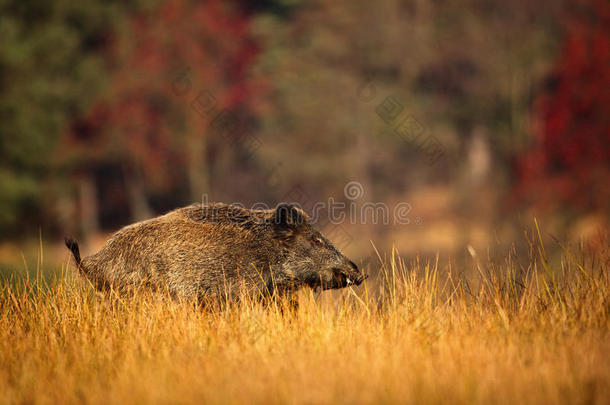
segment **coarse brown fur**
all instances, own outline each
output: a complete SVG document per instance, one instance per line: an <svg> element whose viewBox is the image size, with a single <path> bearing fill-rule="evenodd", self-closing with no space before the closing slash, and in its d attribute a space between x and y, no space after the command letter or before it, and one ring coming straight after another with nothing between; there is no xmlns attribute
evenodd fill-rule
<svg viewBox="0 0 610 405"><path fill-rule="evenodd" d="M280 293L288 294L305 285L324 288L341 288L351 284L360 284L364 277L355 264L338 251L312 224L307 214L293 205L281 204L274 210L251 210L232 205L216 203L208 205L196 204L175 210L161 216L127 226L115 233L98 253L81 259L77 242L67 238L66 245L72 252L80 272L100 290L126 291L142 287L167 290L174 296L200 300L215 296L226 297L239 295L240 290L263 296L271 296Z"/></svg>

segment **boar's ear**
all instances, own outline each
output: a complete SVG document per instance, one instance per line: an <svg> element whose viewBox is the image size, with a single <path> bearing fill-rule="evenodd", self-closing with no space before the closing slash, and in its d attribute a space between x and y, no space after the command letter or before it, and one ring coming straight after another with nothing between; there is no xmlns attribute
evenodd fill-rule
<svg viewBox="0 0 610 405"><path fill-rule="evenodd" d="M300 209L291 204L283 203L277 206L274 215L274 228L278 237L285 240L292 238L298 231L300 227L305 221L305 217Z"/></svg>

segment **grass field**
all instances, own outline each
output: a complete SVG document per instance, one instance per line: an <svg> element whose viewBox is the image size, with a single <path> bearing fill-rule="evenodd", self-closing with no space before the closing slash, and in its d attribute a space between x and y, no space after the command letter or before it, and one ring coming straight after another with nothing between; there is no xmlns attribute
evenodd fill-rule
<svg viewBox="0 0 610 405"><path fill-rule="evenodd" d="M265 305L244 299L240 303L203 310L196 305L146 293L133 297L99 296L69 273L52 281L17 279L3 282L0 292L0 402L8 404L85 403L99 404L188 403L396 403L610 404L610 338L609 334L610 282L606 252L583 255L565 250L562 261L549 265L542 245L532 246L530 260L524 267L509 258L501 265L471 263L476 277L466 277L464 269L402 262L395 253L380 261L379 275L356 289L333 294L303 291L296 313L281 307L282 303Z"/></svg>

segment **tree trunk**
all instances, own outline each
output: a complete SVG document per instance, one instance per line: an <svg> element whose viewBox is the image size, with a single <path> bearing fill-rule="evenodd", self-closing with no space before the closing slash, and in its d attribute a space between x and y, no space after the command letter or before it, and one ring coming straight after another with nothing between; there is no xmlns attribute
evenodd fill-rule
<svg viewBox="0 0 610 405"><path fill-rule="evenodd" d="M192 202L200 202L207 201L207 195L210 191L210 183L208 163L206 157L206 143L204 138L198 136L190 139L189 143L188 168L188 176L190 193Z"/></svg>
<svg viewBox="0 0 610 405"><path fill-rule="evenodd" d="M80 213L80 222L82 235L86 241L88 239L93 235L99 232L98 207L96 188L95 180L92 174L87 173L78 178L78 182Z"/></svg>
<svg viewBox="0 0 610 405"><path fill-rule="evenodd" d="M141 221L152 217L153 213L146 196L144 185L144 180L137 170L125 170L124 173L128 199L129 203L132 220L135 222Z"/></svg>

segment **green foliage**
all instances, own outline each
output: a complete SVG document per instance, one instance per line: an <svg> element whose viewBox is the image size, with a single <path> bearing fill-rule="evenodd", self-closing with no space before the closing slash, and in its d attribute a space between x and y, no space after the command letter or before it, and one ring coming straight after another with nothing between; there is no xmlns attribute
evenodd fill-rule
<svg viewBox="0 0 610 405"><path fill-rule="evenodd" d="M135 2L112 2L93 0L78 2L63 0L49 2L10 0L0 1L0 162L1 178L0 183L1 211L0 230L14 223L18 218L19 207L24 203L40 208L39 212L43 212L41 202L35 199L41 182L48 178L55 145L60 135L74 115L84 110L99 95L107 77L107 67L100 52L107 45L111 28L120 18L125 10L135 6Z"/></svg>

